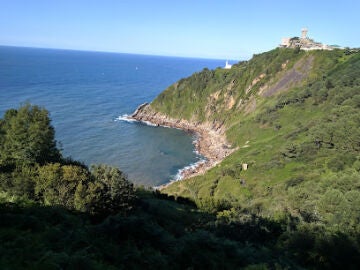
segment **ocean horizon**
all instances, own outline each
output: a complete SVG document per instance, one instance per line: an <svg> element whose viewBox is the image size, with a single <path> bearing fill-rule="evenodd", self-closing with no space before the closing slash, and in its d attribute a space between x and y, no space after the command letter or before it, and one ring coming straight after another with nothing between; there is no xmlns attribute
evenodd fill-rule
<svg viewBox="0 0 360 270"><path fill-rule="evenodd" d="M56 138L64 156L83 162L87 165L103 163L119 167L134 183L149 186L156 186L164 184L175 178L180 170L197 162L203 158L194 150L193 135L180 130L162 127L156 127L137 122L123 121L125 116L131 114L140 104L151 101L160 93L173 83L205 68L213 69L224 65L225 60L129 54L125 53L97 52L57 49L0 46L0 112L1 118L7 109L17 108L26 101L44 107L49 111L56 134Z"/></svg>

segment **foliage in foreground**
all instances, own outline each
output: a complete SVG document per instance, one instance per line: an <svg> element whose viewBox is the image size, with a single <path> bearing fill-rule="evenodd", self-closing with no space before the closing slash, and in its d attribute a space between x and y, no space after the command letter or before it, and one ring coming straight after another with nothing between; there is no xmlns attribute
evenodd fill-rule
<svg viewBox="0 0 360 270"><path fill-rule="evenodd" d="M62 207L25 206L21 207L15 204L0 204L0 268L5 269L166 269L323 269L356 269L360 262L359 243L359 235L329 234L323 226L300 224L298 220L287 214L277 221L259 217L235 210L216 216L199 212L190 206L167 200L157 198L157 195L147 191L139 190L137 204L130 213L111 215L100 219L83 213L72 212Z"/></svg>
<svg viewBox="0 0 360 270"><path fill-rule="evenodd" d="M126 177L119 169L104 165L93 165L90 170L85 166L70 159L64 159L57 148L54 138L55 133L46 110L37 106L26 104L17 110L15 109L8 110L0 121L0 193L5 201L24 200L50 206L62 206L72 210L76 210L93 214L105 214L128 210L131 206L134 196L133 184L128 181Z"/></svg>

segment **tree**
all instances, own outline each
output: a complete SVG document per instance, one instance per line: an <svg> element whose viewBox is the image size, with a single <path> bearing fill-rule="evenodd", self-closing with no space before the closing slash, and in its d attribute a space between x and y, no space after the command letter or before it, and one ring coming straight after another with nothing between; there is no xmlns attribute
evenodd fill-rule
<svg viewBox="0 0 360 270"><path fill-rule="evenodd" d="M35 193L40 201L41 201L46 205L61 205L69 209L74 209L81 210L79 204L75 203L76 193L78 186L86 185L90 178L90 173L82 167L73 165L61 165L59 162L42 166L38 168L38 177L35 178Z"/></svg>
<svg viewBox="0 0 360 270"><path fill-rule="evenodd" d="M346 216L349 212L349 205L345 197L342 192L336 189L329 188L321 198L319 201L318 206L320 215L332 225L336 225L337 226L347 220Z"/></svg>
<svg viewBox="0 0 360 270"><path fill-rule="evenodd" d="M129 210L132 208L133 202L135 198L134 188L132 183L128 181L127 177L117 168L106 165L93 165L91 168L91 172L94 179L92 183L89 185L89 189L88 196L93 197L90 201L90 206L93 212L112 213Z"/></svg>
<svg viewBox="0 0 360 270"><path fill-rule="evenodd" d="M31 105L28 103L16 110L12 108L6 112L3 120L1 121L0 128L2 135L0 135L2 142L0 146L0 165L17 164L32 164L37 163L44 164L47 162L52 162L57 161L61 158L60 151L56 148L55 132L50 122L49 114L46 109Z"/></svg>

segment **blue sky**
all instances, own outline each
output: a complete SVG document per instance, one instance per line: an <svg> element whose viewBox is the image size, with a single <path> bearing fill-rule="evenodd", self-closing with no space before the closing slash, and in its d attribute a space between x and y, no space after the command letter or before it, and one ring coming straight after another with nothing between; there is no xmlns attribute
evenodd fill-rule
<svg viewBox="0 0 360 270"><path fill-rule="evenodd" d="M6 45L103 51L176 56L227 59L248 59L252 54L266 51L278 46L282 37L299 36L301 28L305 27L309 28L308 36L326 44L335 44L352 47L360 47L360 0L344 0L340 1L324 0L281 1L249 0L245 1L225 0L209 1L199 0L86 0L0 0L0 45Z"/></svg>

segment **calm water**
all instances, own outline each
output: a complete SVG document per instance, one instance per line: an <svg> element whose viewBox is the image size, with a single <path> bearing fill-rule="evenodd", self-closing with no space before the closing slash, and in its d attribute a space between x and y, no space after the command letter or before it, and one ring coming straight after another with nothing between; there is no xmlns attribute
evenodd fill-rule
<svg viewBox="0 0 360 270"><path fill-rule="evenodd" d="M0 47L0 116L9 108L17 108L22 103L26 101L43 106L49 110L56 133L56 139L60 144L64 156L70 156L87 164L104 163L115 165L128 174L130 179L136 183L148 185L159 185L167 182L175 176L180 169L201 159L194 151L191 136L180 130L149 126L139 123L132 123L118 120L121 116L132 113L139 104L150 101L168 86L174 82L206 67L211 69L223 65L224 61L214 60L165 57L106 53L7 47Z"/></svg>

